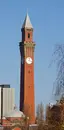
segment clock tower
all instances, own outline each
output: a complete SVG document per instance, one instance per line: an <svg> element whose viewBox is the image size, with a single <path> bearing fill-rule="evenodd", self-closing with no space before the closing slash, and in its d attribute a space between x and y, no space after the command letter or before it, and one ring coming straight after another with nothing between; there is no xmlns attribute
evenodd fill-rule
<svg viewBox="0 0 64 130"><path fill-rule="evenodd" d="M21 63L20 79L20 111L23 111L25 115L29 118L29 123L31 124L35 123L35 102L34 87L34 51L35 43L33 41L33 27L32 25L29 17L28 14L26 16L21 30L22 34L22 40L19 45L20 47Z"/></svg>

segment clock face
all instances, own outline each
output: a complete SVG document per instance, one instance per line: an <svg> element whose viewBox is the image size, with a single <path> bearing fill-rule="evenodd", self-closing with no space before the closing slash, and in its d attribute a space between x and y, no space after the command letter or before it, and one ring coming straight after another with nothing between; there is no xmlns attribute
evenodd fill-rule
<svg viewBox="0 0 64 130"><path fill-rule="evenodd" d="M26 60L27 64L31 64L32 62L32 58L31 57L27 57Z"/></svg>

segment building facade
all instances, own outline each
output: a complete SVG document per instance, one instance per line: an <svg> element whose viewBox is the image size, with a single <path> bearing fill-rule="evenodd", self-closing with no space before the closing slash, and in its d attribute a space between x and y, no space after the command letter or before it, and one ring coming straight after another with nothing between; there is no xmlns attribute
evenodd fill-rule
<svg viewBox="0 0 64 130"><path fill-rule="evenodd" d="M34 87L34 51L35 43L33 41L33 27L32 25L29 17L28 14L26 16L21 30L22 34L22 40L19 45L20 47L21 63L20 79L20 111L23 111L26 116L29 117L30 122L31 124L35 123L35 102Z"/></svg>
<svg viewBox="0 0 64 130"><path fill-rule="evenodd" d="M3 117L7 115L8 113L14 109L15 103L15 89L14 88L10 88L10 86L8 85L0 85L0 119L2 115L2 117Z"/></svg>

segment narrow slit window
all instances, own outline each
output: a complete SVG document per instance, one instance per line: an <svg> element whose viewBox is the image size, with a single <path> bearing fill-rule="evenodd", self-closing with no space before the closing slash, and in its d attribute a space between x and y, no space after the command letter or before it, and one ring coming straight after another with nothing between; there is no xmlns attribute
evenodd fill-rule
<svg viewBox="0 0 64 130"><path fill-rule="evenodd" d="M28 70L28 73L30 73L30 70Z"/></svg>
<svg viewBox="0 0 64 130"><path fill-rule="evenodd" d="M28 38L30 38L30 33L28 33Z"/></svg>

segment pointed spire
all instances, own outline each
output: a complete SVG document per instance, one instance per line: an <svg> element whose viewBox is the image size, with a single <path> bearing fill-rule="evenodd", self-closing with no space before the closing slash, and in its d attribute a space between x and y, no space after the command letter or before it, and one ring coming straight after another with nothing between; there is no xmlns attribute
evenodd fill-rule
<svg viewBox="0 0 64 130"><path fill-rule="evenodd" d="M33 29L33 27L30 20L28 13L27 14L24 21L22 28Z"/></svg>

